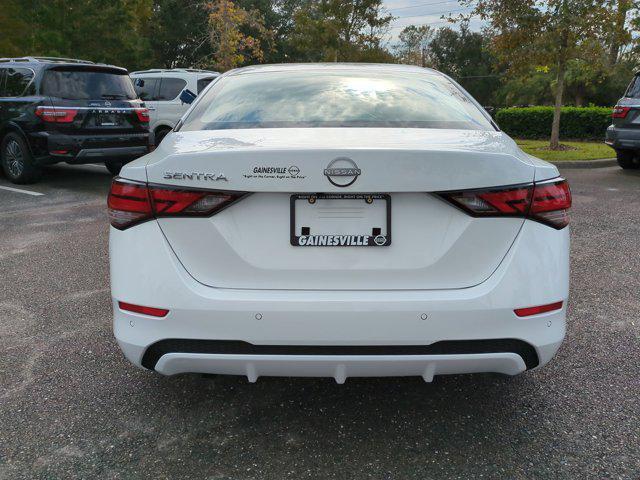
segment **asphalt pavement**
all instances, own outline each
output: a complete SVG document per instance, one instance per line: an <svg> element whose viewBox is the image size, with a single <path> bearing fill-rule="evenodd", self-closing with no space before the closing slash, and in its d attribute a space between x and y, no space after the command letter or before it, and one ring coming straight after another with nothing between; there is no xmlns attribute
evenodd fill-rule
<svg viewBox="0 0 640 480"><path fill-rule="evenodd" d="M17 187L0 177L0 479L257 479L605 479L639 479L640 467L640 174L614 168L565 170L573 191L571 292L567 338L556 359L546 367L514 378L492 375L438 377L429 385L418 378L350 379L342 386L329 379L260 378L255 385L241 377L161 376L134 368L122 356L112 336L105 201L111 176L100 166L51 167L38 185ZM20 188L31 194L4 188Z"/></svg>

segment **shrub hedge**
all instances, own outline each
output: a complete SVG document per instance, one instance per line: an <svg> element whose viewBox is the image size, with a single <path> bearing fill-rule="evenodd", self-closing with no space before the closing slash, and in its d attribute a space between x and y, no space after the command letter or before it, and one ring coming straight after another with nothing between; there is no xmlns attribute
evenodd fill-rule
<svg viewBox="0 0 640 480"><path fill-rule="evenodd" d="M514 138L531 139L546 139L550 137L554 107L540 106L535 107L512 107L499 110L495 115L495 119L501 129ZM604 107L563 107L561 111L560 128L560 139L599 140L604 139L606 129L611 123L612 108Z"/></svg>

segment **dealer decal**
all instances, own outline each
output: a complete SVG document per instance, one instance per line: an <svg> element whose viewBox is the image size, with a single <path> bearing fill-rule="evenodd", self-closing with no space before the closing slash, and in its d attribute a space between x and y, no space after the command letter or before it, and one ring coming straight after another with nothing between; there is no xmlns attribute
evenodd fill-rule
<svg viewBox="0 0 640 480"><path fill-rule="evenodd" d="M298 246L385 246L387 243L387 238L383 235L372 236L368 235L304 235L297 238Z"/></svg>
<svg viewBox="0 0 640 480"><path fill-rule="evenodd" d="M289 166L254 166L250 173L243 174L243 177L247 179L303 179L306 177L301 173L301 169L295 165L291 165Z"/></svg>

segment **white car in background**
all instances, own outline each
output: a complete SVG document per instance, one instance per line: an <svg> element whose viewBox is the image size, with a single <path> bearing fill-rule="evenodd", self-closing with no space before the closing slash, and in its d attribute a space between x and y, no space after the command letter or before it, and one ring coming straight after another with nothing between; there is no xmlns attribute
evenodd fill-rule
<svg viewBox="0 0 640 480"><path fill-rule="evenodd" d="M130 73L136 91L140 99L144 101L149 111L151 140L153 144L158 145L167 133L172 130L191 105L183 101L180 97L185 90L189 90L195 96L202 92L210 82L219 76L219 72L203 70L175 68L177 69L156 69L141 71L137 71Z"/></svg>
<svg viewBox="0 0 640 480"><path fill-rule="evenodd" d="M348 376L421 376L427 381L440 374L496 372L512 375L549 363L563 341L569 284L569 187L555 166L523 153L462 88L438 71L399 65L304 64L250 67L227 72L196 100L190 112L154 152L124 166L109 193L111 282L115 336L126 357L134 364L167 375L189 372L246 375L251 382L262 376L327 376L342 384Z"/></svg>

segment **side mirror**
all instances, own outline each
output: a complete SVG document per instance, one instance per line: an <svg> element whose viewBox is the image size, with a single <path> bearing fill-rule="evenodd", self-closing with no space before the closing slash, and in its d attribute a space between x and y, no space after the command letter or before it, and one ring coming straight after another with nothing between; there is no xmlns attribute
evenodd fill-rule
<svg viewBox="0 0 640 480"><path fill-rule="evenodd" d="M181 93L179 97L183 104L191 104L195 100L196 96L193 92L188 89L184 89Z"/></svg>

